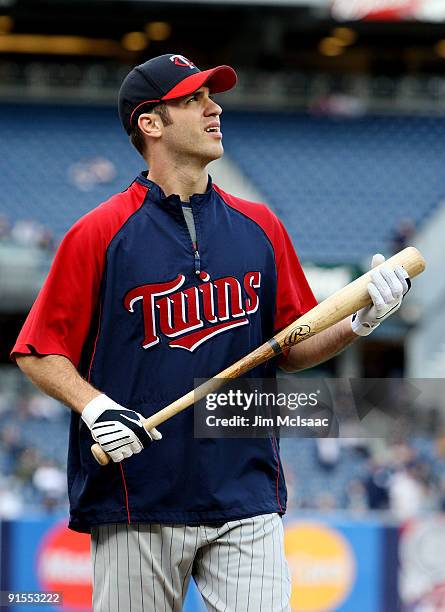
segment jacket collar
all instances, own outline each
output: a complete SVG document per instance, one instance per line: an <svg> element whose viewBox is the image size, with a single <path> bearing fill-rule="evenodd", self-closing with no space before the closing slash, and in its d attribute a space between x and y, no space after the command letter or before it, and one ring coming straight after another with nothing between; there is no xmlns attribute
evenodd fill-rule
<svg viewBox="0 0 445 612"><path fill-rule="evenodd" d="M136 179L137 182L149 188L148 198L152 201L170 210L180 212L182 217L182 204L179 195L175 194L167 196L159 185L147 178L147 171L143 171ZM198 212L200 206L210 201L214 190L212 178L208 174L208 182L206 191L201 194L195 194L190 197L190 205L194 211Z"/></svg>

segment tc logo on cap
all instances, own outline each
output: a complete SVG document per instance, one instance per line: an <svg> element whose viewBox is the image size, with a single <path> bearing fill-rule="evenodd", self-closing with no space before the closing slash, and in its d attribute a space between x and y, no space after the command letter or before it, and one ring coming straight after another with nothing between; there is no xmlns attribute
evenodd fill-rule
<svg viewBox="0 0 445 612"><path fill-rule="evenodd" d="M173 55L170 57L170 61L172 61L175 65L184 67L188 67L191 69L195 68L195 65L189 60L183 56L181 55Z"/></svg>

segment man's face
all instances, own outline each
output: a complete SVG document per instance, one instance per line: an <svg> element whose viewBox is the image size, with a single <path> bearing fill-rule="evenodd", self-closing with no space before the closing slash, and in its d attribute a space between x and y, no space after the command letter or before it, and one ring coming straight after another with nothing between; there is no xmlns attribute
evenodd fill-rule
<svg viewBox="0 0 445 612"><path fill-rule="evenodd" d="M207 87L202 87L192 94L178 99L167 102L172 124L164 127L163 136L163 141L165 145L171 152L173 156L188 157L197 159L205 165L211 161L219 158L223 155L222 136L220 129L220 116L223 109L211 98Z"/></svg>

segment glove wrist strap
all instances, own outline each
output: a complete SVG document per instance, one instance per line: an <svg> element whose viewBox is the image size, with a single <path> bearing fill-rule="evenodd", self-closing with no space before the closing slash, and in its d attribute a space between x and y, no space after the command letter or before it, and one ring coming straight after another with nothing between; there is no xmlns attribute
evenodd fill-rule
<svg viewBox="0 0 445 612"><path fill-rule="evenodd" d="M91 428L97 419L105 410L109 409L112 401L109 397L104 394L100 394L88 403L84 408L82 412L81 417L88 426L91 430Z"/></svg>
<svg viewBox="0 0 445 612"><path fill-rule="evenodd" d="M351 328L354 333L359 336L366 336L372 333L381 323L377 323L372 325L368 322L362 323L356 313L351 318Z"/></svg>

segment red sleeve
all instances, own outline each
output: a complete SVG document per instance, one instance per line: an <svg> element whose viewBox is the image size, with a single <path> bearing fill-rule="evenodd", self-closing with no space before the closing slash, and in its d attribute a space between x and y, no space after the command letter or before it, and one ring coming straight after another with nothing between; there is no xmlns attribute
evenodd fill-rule
<svg viewBox="0 0 445 612"><path fill-rule="evenodd" d="M135 183L123 194L119 194L78 221L65 236L58 250L46 280L27 318L11 353L11 359L18 354L32 354L45 355L54 354L67 356L77 368L85 340L89 332L91 321L99 299L100 287L105 261L107 247L112 238L134 210L142 203L147 189Z"/></svg>
<svg viewBox="0 0 445 612"><path fill-rule="evenodd" d="M277 224L274 250L275 251L277 268L277 293L275 327L275 332L279 331L291 323L318 304L314 296L306 278L297 255L286 230L280 221L276 219Z"/></svg>
<svg viewBox="0 0 445 612"><path fill-rule="evenodd" d="M91 319L97 302L103 265L104 251L88 225L76 224L64 238L59 248L48 276L23 326L12 352L12 357L19 353L25 354L36 353L40 355L56 354L66 356L77 366L80 358L82 347L88 333Z"/></svg>
<svg viewBox="0 0 445 612"><path fill-rule="evenodd" d="M261 227L270 241L274 250L277 273L277 286L275 320L274 331L278 332L300 316L315 306L317 302L307 281L296 253L286 230L281 222L271 210L263 204L256 204L228 194L215 186L216 190L227 204L251 219Z"/></svg>

